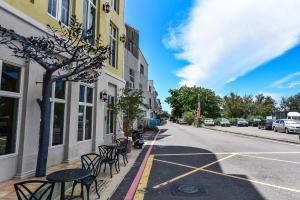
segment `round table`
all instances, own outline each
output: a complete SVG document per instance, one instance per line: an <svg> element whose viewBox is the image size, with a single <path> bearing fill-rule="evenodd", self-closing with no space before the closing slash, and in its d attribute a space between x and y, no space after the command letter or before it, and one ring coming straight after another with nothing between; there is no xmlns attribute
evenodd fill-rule
<svg viewBox="0 0 300 200"><path fill-rule="evenodd" d="M53 182L61 183L61 200L65 200L65 183L68 182L72 182L74 181L83 179L89 176L90 175L90 171L83 169L78 168L76 169L67 169L54 172L48 175L46 178L48 181Z"/></svg>

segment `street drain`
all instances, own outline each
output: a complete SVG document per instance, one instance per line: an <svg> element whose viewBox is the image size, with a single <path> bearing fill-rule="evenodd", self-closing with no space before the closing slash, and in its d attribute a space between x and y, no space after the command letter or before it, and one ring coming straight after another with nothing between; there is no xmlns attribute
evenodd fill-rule
<svg viewBox="0 0 300 200"><path fill-rule="evenodd" d="M171 192L173 196L183 196L190 197L201 196L206 194L205 190L201 187L196 185L184 184L174 184L171 189Z"/></svg>
<svg viewBox="0 0 300 200"><path fill-rule="evenodd" d="M177 187L178 191L189 194L194 194L198 192L199 192L199 190L197 186L191 185L181 185Z"/></svg>

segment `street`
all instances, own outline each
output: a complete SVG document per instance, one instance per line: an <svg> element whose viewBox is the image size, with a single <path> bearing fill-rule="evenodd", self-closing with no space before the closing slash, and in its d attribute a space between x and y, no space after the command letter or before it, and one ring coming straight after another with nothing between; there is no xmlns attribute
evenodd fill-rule
<svg viewBox="0 0 300 200"><path fill-rule="evenodd" d="M156 200L161 199L165 200L170 199L226 199L230 200L239 199L252 200L267 199L273 199L283 200L300 199L300 146L296 144L291 144L256 138L251 138L244 136L239 136L212 130L170 123L160 127L161 131L153 148L137 190L134 199Z"/></svg>

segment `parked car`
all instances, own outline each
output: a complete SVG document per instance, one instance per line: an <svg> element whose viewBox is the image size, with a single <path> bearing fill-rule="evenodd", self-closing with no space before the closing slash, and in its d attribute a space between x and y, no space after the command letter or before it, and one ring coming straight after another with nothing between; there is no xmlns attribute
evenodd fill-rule
<svg viewBox="0 0 300 200"><path fill-rule="evenodd" d="M178 120L178 124L185 125L183 124L187 124L187 123L183 118L179 118Z"/></svg>
<svg viewBox="0 0 300 200"><path fill-rule="evenodd" d="M300 122L296 120L290 119L280 119L275 121L272 126L273 126L273 130L276 132L284 132L288 134L289 133L296 133L300 134Z"/></svg>
<svg viewBox="0 0 300 200"><path fill-rule="evenodd" d="M207 126L214 126L215 125L214 120L210 118L206 118L204 121L204 125Z"/></svg>
<svg viewBox="0 0 300 200"><path fill-rule="evenodd" d="M220 122L220 126L225 127L230 127L231 124L230 124L229 120L225 118L221 118Z"/></svg>
<svg viewBox="0 0 300 200"><path fill-rule="evenodd" d="M255 118L250 121L249 122L249 126L255 127L259 127L258 126L261 121L260 119Z"/></svg>
<svg viewBox="0 0 300 200"><path fill-rule="evenodd" d="M248 127L249 125L247 121L243 118L237 118L235 122L235 125L239 127Z"/></svg>
<svg viewBox="0 0 300 200"><path fill-rule="evenodd" d="M272 130L272 126L274 121L273 119L265 119L261 121L260 121L258 125L258 128L261 129L268 130Z"/></svg>

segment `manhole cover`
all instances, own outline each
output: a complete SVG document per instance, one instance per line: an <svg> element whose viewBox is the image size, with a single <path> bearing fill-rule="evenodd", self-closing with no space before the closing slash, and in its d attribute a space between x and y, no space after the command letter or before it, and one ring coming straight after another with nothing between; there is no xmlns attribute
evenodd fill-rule
<svg viewBox="0 0 300 200"><path fill-rule="evenodd" d="M193 194L199 192L199 188L197 186L191 185L181 185L179 186L178 187L178 191L189 194Z"/></svg>
<svg viewBox="0 0 300 200"><path fill-rule="evenodd" d="M204 187L200 187L199 185L185 184L175 184L169 189L171 189L171 193L173 196L177 196L194 197L199 196L206 195L206 190L205 192Z"/></svg>

